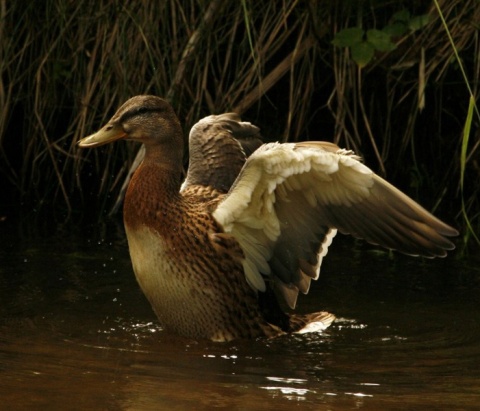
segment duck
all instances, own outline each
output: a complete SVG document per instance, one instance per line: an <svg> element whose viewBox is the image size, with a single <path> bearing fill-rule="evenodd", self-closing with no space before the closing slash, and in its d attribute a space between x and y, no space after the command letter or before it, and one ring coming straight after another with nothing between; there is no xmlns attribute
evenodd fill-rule
<svg viewBox="0 0 480 411"><path fill-rule="evenodd" d="M119 140L132 140L145 146L144 159L131 178L124 198L123 219L133 270L139 285L164 329L187 338L224 342L240 339L270 338L293 333L322 332L335 320L335 316L326 311L304 314L294 313L299 294L307 294L312 280L318 279L322 262L337 232L350 235L376 245L412 256L442 257L455 248L451 238L458 235L457 230L438 219L412 199L368 168L355 153L325 141L309 141L293 143L264 143L258 128L233 113L208 116L193 126L189 134L189 163L186 177L183 169L184 141L182 127L171 105L164 99L151 95L138 95L127 100L101 129L77 142L80 148L92 148Z"/></svg>

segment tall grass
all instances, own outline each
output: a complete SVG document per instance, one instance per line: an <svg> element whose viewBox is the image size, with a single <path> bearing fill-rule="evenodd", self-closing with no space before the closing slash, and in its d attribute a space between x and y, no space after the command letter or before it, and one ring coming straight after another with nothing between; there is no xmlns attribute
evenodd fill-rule
<svg viewBox="0 0 480 411"><path fill-rule="evenodd" d="M365 156L369 165L401 186L429 207L452 204L456 213L461 211L458 183L461 167L459 158L464 120L470 99L434 2L382 1L367 2L298 0L225 2L220 0L176 0L160 2L123 2L116 0L43 1L41 8L38 2L10 2L0 0L0 174L3 178L2 189L8 188L15 198L27 204L61 210L63 217L89 209L108 211L119 197L120 190L137 155L138 146L127 144L112 145L100 150L78 151L76 141L101 126L123 101L135 94L152 93L169 98L186 129L204 115L233 110L259 125L268 140L325 139L353 149ZM333 46L331 42L336 32L348 27L383 28L391 21L391 15L404 8L412 15L429 14L428 24L417 31L409 31L393 39L398 48L390 52L378 52L368 65L360 69L352 59L349 50ZM474 96L478 95L480 3L475 0L439 0L438 5L467 74ZM472 132L468 154L464 166L464 198L473 228L480 228L478 174L479 134Z"/></svg>
<svg viewBox="0 0 480 411"><path fill-rule="evenodd" d="M465 176L468 160L478 149L480 140L477 140L475 145L470 151L469 142L472 129L473 117L475 111L478 124L480 121L480 112L475 100L475 94L472 88L463 63L459 55L457 47L452 37L449 26L446 21L442 10L437 0L434 0L434 3L452 47L458 65L463 77L465 83L465 87L469 93L469 104L463 132L460 154L460 175L459 180L461 199L461 208L464 221L467 229L464 234L465 242L468 242L468 238L471 236L475 239L476 243L480 245L480 235L477 235L477 231L472 225L470 217L466 207L465 194L464 190ZM474 198L479 199L475 192L473 197L467 199L471 203ZM480 213L477 209L476 215L471 218L478 219ZM476 81L474 86L478 87L478 81Z"/></svg>

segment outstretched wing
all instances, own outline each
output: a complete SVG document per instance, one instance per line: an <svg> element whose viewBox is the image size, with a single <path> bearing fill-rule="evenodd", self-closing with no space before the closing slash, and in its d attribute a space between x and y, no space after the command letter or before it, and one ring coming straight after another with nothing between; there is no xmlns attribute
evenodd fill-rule
<svg viewBox="0 0 480 411"><path fill-rule="evenodd" d="M261 291L265 290L265 278L272 280L274 288L281 292L288 304L293 308L299 291L307 293L311 279L318 279L321 261L337 230L406 254L430 257L442 257L455 246L445 237L458 235L455 230L439 220L407 196L371 171L351 152L339 149L335 144L323 142L307 142L294 144L265 144L249 158L229 193L213 212L214 218L237 239L245 254L244 267L247 281L254 288Z"/></svg>
<svg viewBox="0 0 480 411"><path fill-rule="evenodd" d="M258 127L248 122L241 122L239 115L235 113L227 113L219 115L212 115L204 118L192 127L189 137L189 167L186 179L182 186L182 191L192 186L205 186L216 190L221 193L226 193L234 182L243 166L247 157L254 151L263 144Z"/></svg>

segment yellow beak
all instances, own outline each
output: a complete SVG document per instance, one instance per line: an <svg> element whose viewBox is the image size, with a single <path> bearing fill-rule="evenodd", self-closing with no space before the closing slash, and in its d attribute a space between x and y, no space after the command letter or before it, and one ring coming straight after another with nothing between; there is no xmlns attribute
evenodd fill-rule
<svg viewBox="0 0 480 411"><path fill-rule="evenodd" d="M92 147L97 147L126 137L126 133L120 126L116 125L107 124L101 129L95 133L78 141L78 146L83 148Z"/></svg>

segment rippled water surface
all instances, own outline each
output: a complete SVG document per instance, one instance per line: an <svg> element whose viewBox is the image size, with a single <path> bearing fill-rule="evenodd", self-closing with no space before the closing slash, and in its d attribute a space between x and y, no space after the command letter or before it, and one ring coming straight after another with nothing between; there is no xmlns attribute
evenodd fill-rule
<svg viewBox="0 0 480 411"><path fill-rule="evenodd" d="M179 338L162 331L134 279L122 230L114 227L74 234L67 230L44 236L25 234L25 230L9 229L4 224L0 241L0 409L156 410L222 409L237 410L303 409L308 410L479 410L480 402L480 260L478 256L461 261L454 253L444 260L423 260L384 253L346 239L337 239L323 267L321 278L313 286L309 295L300 299L298 310L306 312L325 309L337 314L338 320L325 333L283 337L274 340L246 341L223 344Z"/></svg>

